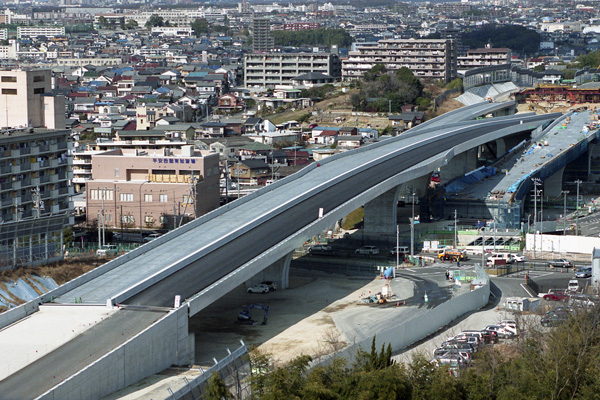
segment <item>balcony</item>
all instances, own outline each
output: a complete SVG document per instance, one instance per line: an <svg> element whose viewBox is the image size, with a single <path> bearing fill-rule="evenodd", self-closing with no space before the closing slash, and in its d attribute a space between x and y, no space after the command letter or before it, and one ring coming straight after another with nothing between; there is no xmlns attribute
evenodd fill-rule
<svg viewBox="0 0 600 400"><path fill-rule="evenodd" d="M11 173L14 174L19 174L21 171L20 165L13 165L12 168Z"/></svg>
<svg viewBox="0 0 600 400"><path fill-rule="evenodd" d="M57 174L54 174L50 175L50 182L53 183L57 183L59 180L59 175Z"/></svg>
<svg viewBox="0 0 600 400"><path fill-rule="evenodd" d="M43 183L48 183L50 180L50 175L45 175L40 177L39 176L40 182L40 183L45 184Z"/></svg>

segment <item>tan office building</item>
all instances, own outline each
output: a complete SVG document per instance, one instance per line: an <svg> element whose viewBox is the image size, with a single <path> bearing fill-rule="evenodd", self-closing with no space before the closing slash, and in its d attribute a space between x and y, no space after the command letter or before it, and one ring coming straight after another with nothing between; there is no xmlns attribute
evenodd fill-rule
<svg viewBox="0 0 600 400"><path fill-rule="evenodd" d="M185 146L180 149L162 149L151 151L143 151L132 149L114 150L92 156L92 179L86 182L87 200L87 225L96 225L104 216L105 226L119 228L139 228L141 223L143 229L168 229L178 225L181 219L189 220L211 211L219 206L219 155L206 151L194 150L192 146Z"/></svg>

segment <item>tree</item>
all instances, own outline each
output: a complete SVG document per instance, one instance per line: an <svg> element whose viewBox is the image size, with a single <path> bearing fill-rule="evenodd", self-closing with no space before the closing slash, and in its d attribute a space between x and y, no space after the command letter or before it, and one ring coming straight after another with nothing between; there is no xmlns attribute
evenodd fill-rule
<svg viewBox="0 0 600 400"><path fill-rule="evenodd" d="M148 20L145 25L148 28L156 27L160 27L164 26L164 18L156 14L152 14Z"/></svg>
<svg viewBox="0 0 600 400"><path fill-rule="evenodd" d="M213 400L224 400L235 399L231 393L227 387L225 383L221 378L218 372L216 372L208 379L208 385L203 393L202 399Z"/></svg>
<svg viewBox="0 0 600 400"><path fill-rule="evenodd" d="M132 29L136 29L138 26L138 22L132 19L131 19L127 21L125 25L125 29L132 30Z"/></svg>
<svg viewBox="0 0 600 400"><path fill-rule="evenodd" d="M205 18L199 18L201 19L197 19L192 22L191 27L195 34L198 36L209 33L210 29L210 26L208 22Z"/></svg>
<svg viewBox="0 0 600 400"><path fill-rule="evenodd" d="M534 71L537 72L543 72L545 71L545 67L542 63L541 65L538 65L533 68Z"/></svg>

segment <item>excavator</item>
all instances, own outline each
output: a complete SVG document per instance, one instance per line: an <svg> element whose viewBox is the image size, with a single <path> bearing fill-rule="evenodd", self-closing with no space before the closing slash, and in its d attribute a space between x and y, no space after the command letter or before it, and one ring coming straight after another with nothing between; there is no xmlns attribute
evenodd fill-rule
<svg viewBox="0 0 600 400"><path fill-rule="evenodd" d="M248 306L244 306L244 308L239 312L238 317L238 321L239 321L253 325L257 322L253 320L251 314L251 310L254 308L262 309L264 312L264 317L262 325L266 325L268 318L268 310L269 310L268 306L259 303L255 304L251 304Z"/></svg>

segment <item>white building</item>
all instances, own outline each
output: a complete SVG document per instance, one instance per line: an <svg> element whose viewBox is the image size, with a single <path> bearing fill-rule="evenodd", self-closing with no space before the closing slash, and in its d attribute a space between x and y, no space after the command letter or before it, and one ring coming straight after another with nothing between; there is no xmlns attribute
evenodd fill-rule
<svg viewBox="0 0 600 400"><path fill-rule="evenodd" d="M53 38L57 36L65 36L65 27L56 27L34 26L29 27L23 26L18 26L17 29L17 39L28 38L35 38L40 36L44 36L49 38Z"/></svg>

